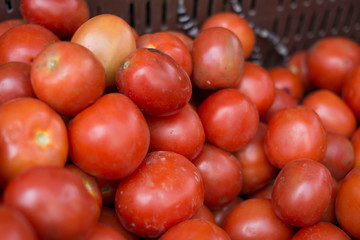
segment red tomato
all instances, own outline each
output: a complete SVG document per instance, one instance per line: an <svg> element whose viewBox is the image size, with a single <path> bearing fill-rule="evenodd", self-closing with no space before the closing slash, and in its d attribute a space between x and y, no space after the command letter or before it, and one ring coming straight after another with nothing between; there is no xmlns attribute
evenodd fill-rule
<svg viewBox="0 0 360 240"><path fill-rule="evenodd" d="M354 152L354 167L360 166L360 128L357 128L354 132L352 136L351 137L351 142L353 146Z"/></svg>
<svg viewBox="0 0 360 240"><path fill-rule="evenodd" d="M83 46L69 42L58 42L48 46L35 58L31 68L31 82L37 97L45 102L58 112L64 115L75 115L93 103L104 93L106 82L105 72L103 66L92 52Z"/></svg>
<svg viewBox="0 0 360 240"><path fill-rule="evenodd" d="M120 17L112 14L102 14L91 18L81 25L72 36L71 41L84 46L93 52L103 65L106 73L106 80L107 78L106 86L111 86L115 84L115 77L117 69L127 55L136 49L136 41L134 32L129 24Z"/></svg>
<svg viewBox="0 0 360 240"><path fill-rule="evenodd" d="M215 221L214 216L210 209L205 205L202 205L197 213L191 218L194 219L200 219L208 221L215 224Z"/></svg>
<svg viewBox="0 0 360 240"><path fill-rule="evenodd" d="M159 117L148 115L145 116L150 130L150 145L149 150L154 151L163 150L176 152L186 157L190 160L193 160L201 151L205 142L205 133L200 119L197 113L190 104L188 104L177 113L170 116Z"/></svg>
<svg viewBox="0 0 360 240"><path fill-rule="evenodd" d="M146 34L140 36L137 40L136 43L137 48L150 48L159 50L163 52L173 58L179 65L183 67L183 68L190 77L192 70L192 60L191 55L188 49L182 41L177 37L169 33L163 32L158 32L154 33Z"/></svg>
<svg viewBox="0 0 360 240"><path fill-rule="evenodd" d="M88 4L86 0L20 0L20 10L21 14L28 23L35 23L43 26L55 33L58 36L64 39L64 38L71 37L81 24L88 20L90 16L89 8Z"/></svg>
<svg viewBox="0 0 360 240"><path fill-rule="evenodd" d="M89 232L84 239L85 240L105 240L103 239L110 240L125 240L127 239L115 230L109 226L100 223L96 223L89 231Z"/></svg>
<svg viewBox="0 0 360 240"><path fill-rule="evenodd" d="M202 24L201 31L213 27L223 27L228 29L235 33L241 42L244 50L244 57L246 58L250 57L255 44L256 38L254 31L250 26L247 20L236 14L231 12L223 12L212 15Z"/></svg>
<svg viewBox="0 0 360 240"><path fill-rule="evenodd" d="M32 87L30 79L30 71L31 65L26 63L20 62L8 62L0 65L0 105L12 99L20 97L36 97Z"/></svg>
<svg viewBox="0 0 360 240"><path fill-rule="evenodd" d="M238 85L240 76L243 70L244 58L244 52L240 41L234 33L227 29L222 27L213 27L215 28L210 28L203 31L195 38L193 44L192 57L193 67L192 80L195 86L206 89L211 88L221 88L234 87Z"/></svg>
<svg viewBox="0 0 360 240"><path fill-rule="evenodd" d="M335 210L336 218L341 228L348 234L352 237L356 239L360 239L360 228L358 227L358 223L360 220L360 211L359 207L360 203L360 167L356 167L351 170L343 180L338 191L335 202Z"/></svg>
<svg viewBox="0 0 360 240"><path fill-rule="evenodd" d="M286 108L276 113L269 121L264 141L265 152L271 164L278 168L282 168L287 163L296 159L303 158L308 158L319 162L323 160L326 152L326 145L327 141L326 136L326 132L318 115L310 108L303 106L296 106L294 107Z"/></svg>
<svg viewBox="0 0 360 240"><path fill-rule="evenodd" d="M267 185L260 189L254 192L247 195L248 198L263 198L271 200L272 199L273 181L270 181Z"/></svg>
<svg viewBox="0 0 360 240"><path fill-rule="evenodd" d="M230 240L230 238L224 230L213 223L200 219L191 219L182 222L176 225L171 228L160 237L159 240L187 239L188 240Z"/></svg>
<svg viewBox="0 0 360 240"><path fill-rule="evenodd" d="M359 106L360 98L360 65L359 64L353 71L348 78L344 83L342 93L342 97L347 105L348 105L357 118L357 120L360 120L360 104Z"/></svg>
<svg viewBox="0 0 360 240"><path fill-rule="evenodd" d="M296 52L291 55L290 56L286 64L286 67L294 74L299 78L302 83L305 92L310 92L308 91L314 90L315 87L309 76L308 69L307 61L308 55L308 51L306 50L302 50Z"/></svg>
<svg viewBox="0 0 360 240"><path fill-rule="evenodd" d="M239 197L236 197L230 202L220 208L212 210L212 212L214 216L215 221L218 226L222 227L224 221L229 213L239 204L243 201L243 199Z"/></svg>
<svg viewBox="0 0 360 240"><path fill-rule="evenodd" d="M204 191L203 182L199 170L187 159L181 155L173 152L161 151L149 153L137 170L127 178L121 181L118 187L115 202L115 208L121 222L126 229L140 236L147 237L158 237L174 225L192 217L199 211L204 199Z"/></svg>
<svg viewBox="0 0 360 240"><path fill-rule="evenodd" d="M323 215L320 220L320 222L323 222L336 223L335 206L335 202L337 194L338 191L342 180L338 181L333 178L332 179L332 194L331 199L329 205L325 211Z"/></svg>
<svg viewBox="0 0 360 240"><path fill-rule="evenodd" d="M331 174L327 168L322 164L310 159L297 159L285 165L281 170L275 180L272 193L272 206L277 216L286 223L299 227L309 226L316 223L320 220L330 203L332 191L332 179Z"/></svg>
<svg viewBox="0 0 360 240"><path fill-rule="evenodd" d="M252 240L264 239L273 240L289 240L293 234L293 230L291 226L281 221L275 214L271 204L271 201L267 199L254 199L256 198L246 200L237 205L228 215L224 221L223 228L229 235L232 240L243 240L241 239Z"/></svg>
<svg viewBox="0 0 360 240"><path fill-rule="evenodd" d="M309 50L308 61L308 68L310 79L317 87L330 90L337 93L341 92L345 80L353 70L360 62L360 46L352 40L338 36L333 36L320 39L311 46Z"/></svg>
<svg viewBox="0 0 360 240"><path fill-rule="evenodd" d="M96 177L95 178L96 182L99 187L102 197L103 203L103 205L113 205L115 200L116 190L120 180L107 179Z"/></svg>
<svg viewBox="0 0 360 240"><path fill-rule="evenodd" d="M7 186L4 193L4 203L14 207L21 211L30 222L40 239L77 239L86 234L89 228L94 225L98 218L99 214L99 208L90 194L89 194L80 178L68 170L62 167L48 166L37 166L28 169L15 177Z"/></svg>
<svg viewBox="0 0 360 240"><path fill-rule="evenodd" d="M116 84L119 91L132 99L143 112L151 115L160 116L172 115L181 110L190 100L192 93L192 87L190 79L184 70L174 59L158 50L154 49L137 49L124 59L116 74Z"/></svg>
<svg viewBox="0 0 360 240"><path fill-rule="evenodd" d="M204 128L206 140L218 147L228 151L237 151L250 142L255 135L259 124L259 116L255 106L245 95L234 89L222 89L212 94L202 102L198 108L198 113Z"/></svg>
<svg viewBox="0 0 360 240"><path fill-rule="evenodd" d="M357 124L355 115L346 103L335 93L325 89L324 89L314 91L306 96L303 101L302 105L312 108L319 116L326 130L332 132L339 134L345 137L350 137L355 130Z"/></svg>
<svg viewBox="0 0 360 240"><path fill-rule="evenodd" d="M68 125L69 141L70 150L69 152L71 160L80 168L91 175L102 178L113 179L119 179L129 176L140 164L147 153L150 139L148 126L144 117L135 104L127 97L118 93L112 93L99 98L95 103L81 112L72 119Z"/></svg>
<svg viewBox="0 0 360 240"><path fill-rule="evenodd" d="M293 237L292 240L306 240L310 239L323 240L350 240L350 237L341 229L335 225L330 223L322 222L317 223L311 226L301 228Z"/></svg>
<svg viewBox="0 0 360 240"><path fill-rule="evenodd" d="M179 38L185 45L188 49L191 54L192 49L193 41L194 40L187 35L181 32L177 31L166 31L166 32L171 34Z"/></svg>
<svg viewBox="0 0 360 240"><path fill-rule="evenodd" d="M12 18L10 19L4 20L0 22L0 36L8 30L13 27L24 23L23 19L17 18Z"/></svg>
<svg viewBox="0 0 360 240"><path fill-rule="evenodd" d="M6 32L0 37L0 64L12 61L18 61L28 63L32 63L36 56L48 45L55 42L59 41L59 38L53 33L51 31L40 25L34 24L21 24L10 29Z"/></svg>
<svg viewBox="0 0 360 240"><path fill-rule="evenodd" d="M250 98L250 99L256 106L260 116L264 114L271 106L275 98L275 86L273 81L270 75L267 70L260 66L250 62L245 62L243 72L240 78L240 83L236 88L241 92Z"/></svg>
<svg viewBox="0 0 360 240"><path fill-rule="evenodd" d="M241 194L248 194L257 190L265 186L269 181L275 177L277 170L268 160L264 148L264 139L266 131L267 126L263 123L260 122L258 127L257 132L251 142L238 151L233 153L234 155L239 161L242 168L243 180L243 184Z"/></svg>
<svg viewBox="0 0 360 240"><path fill-rule="evenodd" d="M198 156L194 159L193 163L199 170L204 183L205 194L204 203L211 209L222 207L231 201L240 193L243 182L243 177L241 165L234 155L208 143L206 143Z"/></svg>
<svg viewBox="0 0 360 240"><path fill-rule="evenodd" d="M24 170L32 166L39 165L45 165L64 166L68 155L68 138L65 124L59 115L47 105L39 100L32 98L19 98L8 102L0 106L0 174L0 179L6 182L10 180Z"/></svg>
<svg viewBox="0 0 360 240"><path fill-rule="evenodd" d="M11 206L3 204L0 204L0 235L2 239L7 240L36 240L37 238L35 231L26 217L19 211L15 208Z"/></svg>

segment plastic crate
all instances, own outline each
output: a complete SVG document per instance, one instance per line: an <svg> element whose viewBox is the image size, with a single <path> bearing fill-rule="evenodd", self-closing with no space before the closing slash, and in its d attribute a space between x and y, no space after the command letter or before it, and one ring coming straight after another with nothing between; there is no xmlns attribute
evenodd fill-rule
<svg viewBox="0 0 360 240"><path fill-rule="evenodd" d="M318 39L326 36L337 35L348 37L360 43L360 0L234 0L121 0L87 0L90 6L91 16L106 13L116 14L128 22L140 34L165 30L183 30L183 25L178 22L178 10L179 2L183 2L188 16L192 22L196 26L200 27L207 17L213 14L223 11L234 11L233 4L235 2L241 5L243 16L257 26L274 33L279 37L281 44L287 47L290 54L298 50L307 48ZM258 37L257 43L263 60L262 65L269 66L278 64L281 58L275 50L273 45L266 39ZM0 20L21 17L19 10L19 4L20 0L0 0ZM265 32L259 34L266 34L269 32Z"/></svg>

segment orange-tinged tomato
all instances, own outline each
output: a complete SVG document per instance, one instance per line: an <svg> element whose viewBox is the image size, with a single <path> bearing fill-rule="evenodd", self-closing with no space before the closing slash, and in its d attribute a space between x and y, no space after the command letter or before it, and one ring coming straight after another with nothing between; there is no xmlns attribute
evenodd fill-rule
<svg viewBox="0 0 360 240"><path fill-rule="evenodd" d="M105 69L107 80L107 87L115 84L115 73L124 58L131 52L136 49L136 40L132 29L130 25L120 17L112 14L101 14L90 19L81 25L74 34L71 41L84 46L91 50L98 58L103 65Z"/></svg>

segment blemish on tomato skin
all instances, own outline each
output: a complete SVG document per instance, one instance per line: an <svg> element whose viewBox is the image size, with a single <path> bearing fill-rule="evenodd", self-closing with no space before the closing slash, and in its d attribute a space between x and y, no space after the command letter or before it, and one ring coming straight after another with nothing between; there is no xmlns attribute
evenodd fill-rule
<svg viewBox="0 0 360 240"><path fill-rule="evenodd" d="M43 148L45 148L50 144L50 140L48 134L46 132L42 131L37 131L35 134L35 139L34 139L36 144Z"/></svg>
<svg viewBox="0 0 360 240"><path fill-rule="evenodd" d="M130 64L130 61L128 61L124 62L124 64L122 66L123 71L124 70L128 68Z"/></svg>

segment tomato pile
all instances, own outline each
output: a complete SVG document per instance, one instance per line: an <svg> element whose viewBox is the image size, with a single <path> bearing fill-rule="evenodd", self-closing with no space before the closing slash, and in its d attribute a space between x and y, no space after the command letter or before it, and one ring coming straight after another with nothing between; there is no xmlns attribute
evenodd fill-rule
<svg viewBox="0 0 360 240"><path fill-rule="evenodd" d="M181 31L165 31L140 35L118 15L106 14L91 17L85 0L65 1L53 8L52 1L20 0L20 9L24 19L10 19L0 22L0 239L69 239L79 240L100 239L289 239L360 239L360 142L360 44L341 36L323 37L307 49L293 53L285 64L269 68L252 63L249 59L257 38L247 21L234 13L224 12L209 17L204 23L198 36L191 38Z"/></svg>

